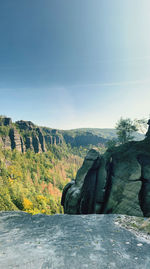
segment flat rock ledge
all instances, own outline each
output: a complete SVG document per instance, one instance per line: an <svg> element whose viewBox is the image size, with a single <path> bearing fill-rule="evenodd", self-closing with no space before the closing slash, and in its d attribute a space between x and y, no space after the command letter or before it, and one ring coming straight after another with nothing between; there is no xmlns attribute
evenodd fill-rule
<svg viewBox="0 0 150 269"><path fill-rule="evenodd" d="M18 268L22 269L26 268L45 269L87 269L109 269L107 268L115 269L150 269L150 238L142 237L141 233L135 232L122 227L120 220L121 217L117 215L59 215L49 216L40 214L32 216L32 215L22 212L0 212L0 268L6 269L9 268Z"/></svg>

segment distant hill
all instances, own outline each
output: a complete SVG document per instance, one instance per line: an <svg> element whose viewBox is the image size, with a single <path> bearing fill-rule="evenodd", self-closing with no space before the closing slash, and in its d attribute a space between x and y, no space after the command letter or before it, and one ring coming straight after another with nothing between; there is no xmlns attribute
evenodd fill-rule
<svg viewBox="0 0 150 269"><path fill-rule="evenodd" d="M65 137L67 142L70 138L70 142L71 140L73 145L76 144L80 145L80 144L84 143L85 144L88 137L89 139L88 143L89 142L92 142L89 144L93 144L97 145L98 143L103 144L105 144L108 140L112 139L117 138L116 129L108 128L80 128L78 129L74 129L70 130L62 131L64 137L64 139ZM132 135L134 135L134 140L135 140L139 141L144 139L144 135L140 133L136 132ZM85 139L85 141L84 142L81 140Z"/></svg>

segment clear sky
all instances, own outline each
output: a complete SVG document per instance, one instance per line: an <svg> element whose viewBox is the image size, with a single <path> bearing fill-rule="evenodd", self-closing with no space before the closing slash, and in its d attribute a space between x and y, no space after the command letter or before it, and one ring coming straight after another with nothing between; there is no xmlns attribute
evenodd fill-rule
<svg viewBox="0 0 150 269"><path fill-rule="evenodd" d="M0 0L0 114L12 117L13 121L21 119L30 120L37 124L56 128L67 129L85 127L109 128L115 126L116 121L121 117L140 118L149 117L150 111L150 0L34 0Z"/></svg>

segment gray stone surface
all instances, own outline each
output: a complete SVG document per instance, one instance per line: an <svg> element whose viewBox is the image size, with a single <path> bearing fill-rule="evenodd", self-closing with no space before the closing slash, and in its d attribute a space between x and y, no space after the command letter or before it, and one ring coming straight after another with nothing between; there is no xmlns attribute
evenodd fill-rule
<svg viewBox="0 0 150 269"><path fill-rule="evenodd" d="M64 189L61 203L64 208L64 212L67 214L110 214L108 213L117 214L123 214L141 217L140 216L150 217L150 138L149 136L142 141L132 141L119 146L118 147L110 148L102 155L94 149L90 150L84 160L82 167L78 170L75 181Z"/></svg>
<svg viewBox="0 0 150 269"><path fill-rule="evenodd" d="M116 269L150 269L150 241L142 238L127 230L116 225L117 215L56 215L52 216L38 215L32 216L26 213L20 212L0 212L0 268L6 269L9 268L18 268L22 269L26 268L47 269L45 268L56 269L82 269L86 268L91 269L109 269L107 268Z"/></svg>

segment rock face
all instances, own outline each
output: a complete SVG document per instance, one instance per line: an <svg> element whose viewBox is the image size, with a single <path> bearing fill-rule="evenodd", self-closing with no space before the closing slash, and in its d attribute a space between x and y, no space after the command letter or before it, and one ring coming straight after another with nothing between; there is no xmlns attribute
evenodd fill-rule
<svg viewBox="0 0 150 269"><path fill-rule="evenodd" d="M24 131L24 137L26 150L29 149L33 150L37 153L46 152L49 147L49 145L57 145L63 143L63 139L62 135L58 132L58 130L46 128L47 127L38 127L35 125L30 121L25 121L21 120L16 122L17 127L20 129L20 132Z"/></svg>
<svg viewBox="0 0 150 269"><path fill-rule="evenodd" d="M11 126L12 122L11 118L5 117L1 117L0 115L0 126L4 125L5 126Z"/></svg>
<svg viewBox="0 0 150 269"><path fill-rule="evenodd" d="M34 150L35 153L41 153L42 151L41 144L39 138L36 134L33 134L32 137L32 143Z"/></svg>
<svg viewBox="0 0 150 269"><path fill-rule="evenodd" d="M41 268L42 269L87 269L96 269L100 268L105 269L131 269L135 268L140 269L150 269L150 259L149 251L150 247L150 238L144 241L138 232L135 234L117 224L118 222L119 216L111 215L89 215L85 216L57 215L52 216L38 215L32 215L22 212L0 212L0 221L1 225L0 234L0 263L1 267L6 269L13 268L23 269L28 268L37 269Z"/></svg>
<svg viewBox="0 0 150 269"><path fill-rule="evenodd" d="M41 150L42 152L46 152L46 144L45 139L43 135L42 130L39 128L36 129L38 134L39 143L41 146Z"/></svg>
<svg viewBox="0 0 150 269"><path fill-rule="evenodd" d="M32 142L32 137L31 137L27 135L25 135L25 146L27 151L29 149L34 151L33 145Z"/></svg>
<svg viewBox="0 0 150 269"><path fill-rule="evenodd" d="M63 192L62 199L62 204L64 208L64 212L68 214L104 214L102 213L109 214L110 213L121 214L150 217L150 131L148 130L145 140L138 142L131 142L107 151L104 155L100 156L100 154L94 149L89 152L84 161L83 165L78 172L75 180L66 185Z"/></svg>
<svg viewBox="0 0 150 269"><path fill-rule="evenodd" d="M35 126L31 121L27 121L19 120L21 121L16 121L16 125L20 128L18 129L25 130L30 130L30 131L34 129L35 127Z"/></svg>
<svg viewBox="0 0 150 269"><path fill-rule="evenodd" d="M18 132L15 128L11 128L13 129L10 129L9 135L11 142L11 149L15 149L21 152L24 152L25 150L25 148L24 143L22 138Z"/></svg>
<svg viewBox="0 0 150 269"><path fill-rule="evenodd" d="M58 130L54 129L48 129L44 127L43 130L43 132L44 130L46 134L45 136L45 140L47 144L52 145L59 145L64 143L64 139L62 135Z"/></svg>
<svg viewBox="0 0 150 269"><path fill-rule="evenodd" d="M38 127L30 121L24 121L22 120L12 124L12 120L10 118L4 117L0 117L0 144L1 144L3 148L12 150L15 149L21 152L25 152L29 149L34 151L36 153L46 152L50 145L59 145L65 142L62 135L58 130L46 128L47 127Z"/></svg>

